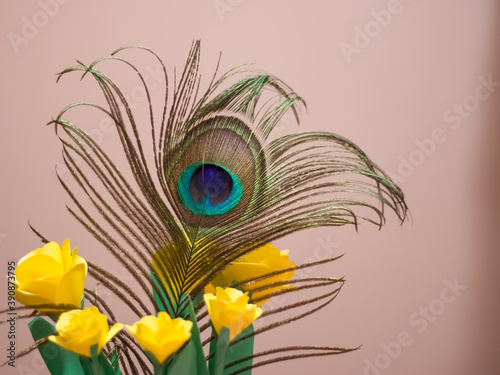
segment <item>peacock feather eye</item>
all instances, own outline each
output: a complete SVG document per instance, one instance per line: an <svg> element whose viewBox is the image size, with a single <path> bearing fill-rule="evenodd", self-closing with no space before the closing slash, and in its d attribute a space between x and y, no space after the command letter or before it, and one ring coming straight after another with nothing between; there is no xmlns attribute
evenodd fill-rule
<svg viewBox="0 0 500 375"><path fill-rule="evenodd" d="M199 162L190 165L182 171L178 181L178 191L180 199L185 206L195 214L200 215L220 215L226 213L235 207L240 201L243 194L243 190L241 182L238 177L229 170L219 165Z"/></svg>
<svg viewBox="0 0 500 375"><path fill-rule="evenodd" d="M265 188L265 174L266 162L260 141L247 124L241 120L231 116L217 116L198 123L190 128L183 136L182 141L168 156L169 162L165 164L165 175L170 191L174 192L174 197L178 204L179 213L187 227L208 229L216 227L223 223L229 223L241 219L255 210L256 197L260 196Z"/></svg>

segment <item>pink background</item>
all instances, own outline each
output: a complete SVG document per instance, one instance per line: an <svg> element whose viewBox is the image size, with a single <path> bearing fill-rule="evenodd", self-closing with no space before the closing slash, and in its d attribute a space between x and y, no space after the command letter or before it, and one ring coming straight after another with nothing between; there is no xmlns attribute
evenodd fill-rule
<svg viewBox="0 0 500 375"><path fill-rule="evenodd" d="M28 220L60 243L68 236L86 258L103 262L101 247L66 212L65 205L70 201L56 179L53 164L62 162L61 148L51 128L43 126L66 105L76 101L101 98L92 85L71 77L56 85L54 74L80 59L87 63L123 45L136 44L150 47L162 56L170 72L183 66L193 38L202 38L202 73L210 78L220 50L223 54L221 72L247 61L280 77L306 99L309 110L302 117L301 130L322 130L338 133L354 141L386 170L398 175L411 210L412 222L399 227L393 214L388 216L388 225L380 232L365 223L357 234L352 227L306 231L278 241L279 248L289 248L291 258L297 263L345 252L343 259L315 270L315 274L347 277L347 282L336 301L317 314L257 340L257 348L297 343L354 347L362 344L361 349L349 354L277 364L255 370L255 374L304 373L356 375L499 374L500 303L498 290L499 158L499 87L479 90L482 99L473 99L481 77L500 83L498 2L454 0L348 1L255 1L229 0L138 2L61 1L49 8L41 6L55 1L5 3L1 15L1 95L0 177L2 193L0 197L0 267L6 270L7 259L18 259L40 245L27 226ZM46 374L35 353L17 361L17 369L2 368L2 374L30 373ZM369 43L347 59L340 46L354 45L358 29L372 33ZM443 116L463 101L469 109L456 130ZM25 321L18 321L18 351L31 344ZM374 13L390 7L394 12L389 20L385 17L385 27L374 24ZM6 325L0 326L1 363L7 348ZM88 131L94 130L104 144L114 136L101 131L89 121ZM455 295L446 292L448 281L467 286ZM25 43L16 46L9 39L10 32L26 38ZM108 268L120 274L118 263L109 259ZM35 16L36 30L22 29ZM217 14L216 4L226 4L226 12ZM298 130L292 125L283 125L283 133ZM429 147L426 155L418 150L423 141ZM386 355L383 346L394 349L393 358ZM440 143L425 141L438 133ZM398 337L407 345L396 351ZM0 305L6 306L6 283ZM430 309L427 318L420 308Z"/></svg>

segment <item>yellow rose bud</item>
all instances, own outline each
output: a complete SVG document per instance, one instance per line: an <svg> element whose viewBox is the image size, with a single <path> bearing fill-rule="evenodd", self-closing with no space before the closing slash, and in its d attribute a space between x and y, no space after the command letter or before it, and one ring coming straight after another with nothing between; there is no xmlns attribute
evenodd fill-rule
<svg viewBox="0 0 500 375"><path fill-rule="evenodd" d="M133 335L142 348L152 353L159 363L161 364L174 353L178 351L181 346L191 337L191 329L194 324L190 321L186 321L180 318L172 319L166 312L159 312L158 317L152 316L147 316L142 318L131 326L125 326Z"/></svg>
<svg viewBox="0 0 500 375"><path fill-rule="evenodd" d="M234 288L224 288L216 287L216 294L206 293L204 299L215 331L219 334L223 326L230 330L230 340L232 340L262 314L262 309L253 304L248 304L249 298L248 293L244 293Z"/></svg>
<svg viewBox="0 0 500 375"><path fill-rule="evenodd" d="M228 287L233 281L240 282L262 276L277 271L295 267L295 263L288 259L288 250L280 251L271 244L267 244L241 257L231 264L217 275L212 281L213 286ZM267 288L261 291L252 292L252 290L281 282L285 283L292 279L295 271L292 270L251 283L241 286L246 291L250 291L252 295L252 301L265 295L270 296L281 290L289 289L294 287L285 284ZM257 306L261 307L271 297L255 302ZM211 291L206 288L205 292Z"/></svg>
<svg viewBox="0 0 500 375"><path fill-rule="evenodd" d="M84 290L84 283L87 272L87 263L83 258L77 255L78 249L71 251L69 239L65 239L61 247L55 242L47 243L44 247L32 251L21 259L15 271L16 279L16 299L21 303L27 306L35 306L45 304L65 304L80 308ZM43 312L58 315L60 311L50 311L50 309L39 309Z"/></svg>
<svg viewBox="0 0 500 375"><path fill-rule="evenodd" d="M105 344L111 340L123 327L122 323L117 323L110 329L105 315L100 313L96 306L79 310L74 310L61 314L57 323L56 328L58 335L49 336L50 341L70 351L91 358L90 348L97 343L99 353Z"/></svg>

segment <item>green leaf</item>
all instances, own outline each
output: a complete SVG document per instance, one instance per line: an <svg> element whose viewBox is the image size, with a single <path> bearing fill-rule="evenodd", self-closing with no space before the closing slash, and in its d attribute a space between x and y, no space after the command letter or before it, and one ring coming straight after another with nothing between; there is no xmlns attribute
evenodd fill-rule
<svg viewBox="0 0 500 375"><path fill-rule="evenodd" d="M204 291L203 291L199 293L194 297L194 298L192 302L193 306L196 306L203 301L204 297Z"/></svg>
<svg viewBox="0 0 500 375"><path fill-rule="evenodd" d="M80 361L80 357L78 354L68 351L60 346L51 342L46 342L38 348L43 359L47 367L52 375L89 375L83 369ZM34 340L36 341L54 334L57 334L55 327L41 317L35 317L28 325Z"/></svg>
<svg viewBox="0 0 500 375"><path fill-rule="evenodd" d="M210 347L210 352L211 358L209 363L210 373L212 375L227 375L239 369L252 365L253 359L251 358L235 365L224 369L227 365L246 357L252 356L254 347L254 336L249 337L233 345L229 345L229 333L227 337L227 344L225 338L221 338L221 336L226 329L229 332L229 328L223 327L218 337L211 342ZM250 325L237 336L233 340L233 341L248 334L254 333L253 325ZM223 368L222 372L217 372L216 362L222 359L224 360ZM251 375L252 371L250 369L241 373L244 375ZM218 352L222 350L224 352Z"/></svg>
<svg viewBox="0 0 500 375"><path fill-rule="evenodd" d="M181 298L181 306L188 301L189 303L188 307L181 315L181 317L190 320L193 324L191 331L191 337L189 345L193 345L195 354L194 360L196 361L196 375L207 375L209 374L202 345L199 328L197 324L196 316L194 310L193 304L190 300L189 295L183 295Z"/></svg>
<svg viewBox="0 0 500 375"><path fill-rule="evenodd" d="M80 361L82 366L83 372L84 370L85 375L93 375L92 363L90 359L86 357L82 356L80 356Z"/></svg>
<svg viewBox="0 0 500 375"><path fill-rule="evenodd" d="M145 354L148 358L149 360L152 364L154 369L154 375L162 375L167 372L166 371L166 363L160 364L156 358L150 351L144 350L143 350Z"/></svg>
<svg viewBox="0 0 500 375"><path fill-rule="evenodd" d="M119 365L118 356L119 358L119 352L121 349L121 345L120 345L116 342L115 341L115 345L113 348L113 352L111 357L111 361L110 361L116 375L121 375L121 371ZM114 362L114 366L113 364Z"/></svg>
<svg viewBox="0 0 500 375"><path fill-rule="evenodd" d="M254 348L254 335L240 341L233 345L229 346L226 355L226 365L246 357L252 356ZM253 361L253 357L249 359L228 368L224 371L224 375L227 375L235 371L252 365ZM253 325L252 324L239 334L233 341L238 339L238 337L243 337L254 332ZM249 370L245 371L239 374L246 375L251 375L252 371L250 368Z"/></svg>
<svg viewBox="0 0 500 375"><path fill-rule="evenodd" d="M161 294L161 298L157 293L156 291L153 287L153 294L155 301L160 308L161 313L162 312L167 312L172 318L174 315L173 307L168 304L168 300L164 292L164 288L160 283L156 277L154 272L152 271L151 270L151 275L153 283L156 285ZM167 306L165 306L164 301L167 303ZM156 315L157 315L159 311L156 311Z"/></svg>
<svg viewBox="0 0 500 375"><path fill-rule="evenodd" d="M164 363L160 364L154 355L150 352L145 350L144 352L153 365L154 371L154 375L199 375L196 371L195 349L192 342L189 342L179 353L175 354L172 360L167 359Z"/></svg>
<svg viewBox="0 0 500 375"><path fill-rule="evenodd" d="M96 344L91 347L91 357L90 361L93 375L116 375L115 371L106 357L103 352L97 354L98 344ZM84 358L88 360L88 358L82 356L82 360Z"/></svg>
<svg viewBox="0 0 500 375"><path fill-rule="evenodd" d="M178 353L175 355L163 374L161 375L199 375L199 372L197 371L196 346L193 341L189 341L187 345Z"/></svg>
<svg viewBox="0 0 500 375"><path fill-rule="evenodd" d="M226 362L226 353L229 345L230 339L230 330L226 327L222 327L220 332L216 339L211 342L210 349L210 354L214 354L209 361L209 369L211 375L223 375Z"/></svg>

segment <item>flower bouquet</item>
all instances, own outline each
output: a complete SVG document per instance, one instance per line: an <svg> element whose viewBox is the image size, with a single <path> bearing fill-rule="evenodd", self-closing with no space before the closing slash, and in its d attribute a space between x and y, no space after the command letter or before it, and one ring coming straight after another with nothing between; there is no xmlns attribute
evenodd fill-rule
<svg viewBox="0 0 500 375"><path fill-rule="evenodd" d="M134 283L125 282L108 271L106 265L85 258L84 251L72 250L68 239L59 245L32 228L45 245L23 256L15 270L15 299L34 313L26 315L35 344L19 353L18 357L38 349L52 375L115 374L226 375L251 373L254 368L290 359L341 354L354 349L297 344L258 352L254 351L254 338L305 317L329 305L340 291L344 279L308 275L297 271L339 259L334 257L296 266L288 257L288 252L275 248L270 242L294 232L322 226L356 225L363 220L382 226L385 220L384 205L393 210L402 223L408 211L400 188L352 142L334 133L306 132L276 136L277 125L289 111L297 118L305 102L277 77L244 64L218 76L217 70L205 90L199 73L200 41L195 41L181 75L170 82L165 65L153 51L142 47L124 47L88 65L81 62L61 72L59 78L75 71L94 78L106 100L104 105L82 102L67 106L52 122L62 145L66 176L58 169L58 177L73 204L67 209L132 276ZM111 153L67 117L76 110L96 111L112 123L121 149L118 155ZM105 64L117 64L131 72L148 105L148 126L136 119L133 102L109 76L96 68ZM130 51L144 53L160 65L165 84L161 95L153 95L152 84L138 66L121 56ZM123 321L123 307L111 306L99 295L100 287L114 294L137 320ZM265 309L276 296L289 296L293 302ZM87 285L94 281L94 290Z"/></svg>

